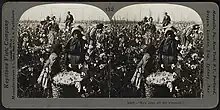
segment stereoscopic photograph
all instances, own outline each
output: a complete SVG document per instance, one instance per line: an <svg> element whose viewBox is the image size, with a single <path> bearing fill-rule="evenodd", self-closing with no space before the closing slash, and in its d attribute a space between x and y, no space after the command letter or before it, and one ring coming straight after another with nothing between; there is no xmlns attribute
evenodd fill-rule
<svg viewBox="0 0 220 110"><path fill-rule="evenodd" d="M186 6L171 4L140 4L130 5L120 9L111 18L102 10L95 6L84 4L63 4L57 3L55 4L47 4L35 6L25 11L21 17L17 26L18 39L17 72L17 97L20 98L203 98L204 43L203 23L198 13L194 10Z"/></svg>

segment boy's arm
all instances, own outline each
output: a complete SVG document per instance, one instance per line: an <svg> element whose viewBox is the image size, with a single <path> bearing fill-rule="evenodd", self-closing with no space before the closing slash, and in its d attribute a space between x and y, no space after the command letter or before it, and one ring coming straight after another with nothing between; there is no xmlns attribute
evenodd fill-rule
<svg viewBox="0 0 220 110"><path fill-rule="evenodd" d="M54 53L52 53L49 58L48 60L49 62L49 69L51 73L51 68L54 63L57 59L58 56Z"/></svg>
<svg viewBox="0 0 220 110"><path fill-rule="evenodd" d="M150 58L150 54L146 53L145 54L143 57L143 61L142 68L144 68L145 67L147 63L149 58Z"/></svg>

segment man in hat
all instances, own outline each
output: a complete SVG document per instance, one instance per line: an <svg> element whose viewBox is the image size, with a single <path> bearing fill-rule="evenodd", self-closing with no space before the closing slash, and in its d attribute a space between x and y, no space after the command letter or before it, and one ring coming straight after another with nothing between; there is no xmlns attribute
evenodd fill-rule
<svg viewBox="0 0 220 110"><path fill-rule="evenodd" d="M66 56L65 61L66 64L65 65L67 70L72 70L78 72L79 72L78 64L82 63L83 62L85 58L84 57L85 51L84 49L85 41L82 37L84 36L82 32L83 30L84 29L80 26L76 26L78 27L74 27L71 31L71 38L70 38L65 46L65 55L66 53L65 58Z"/></svg>
<svg viewBox="0 0 220 110"><path fill-rule="evenodd" d="M165 31L165 37L166 37L162 42L159 47L159 49L160 59L164 66L165 71L172 72L171 67L172 64L176 64L177 60L177 56L178 52L177 48L178 44L177 40L175 38L174 30L171 28L167 28Z"/></svg>
<svg viewBox="0 0 220 110"><path fill-rule="evenodd" d="M97 35L98 31L100 33L102 33L104 25L105 24L100 23L95 26L91 28L87 31L87 37L90 38L88 39L94 43L92 43L95 47L96 43L96 42L98 38L97 39Z"/></svg>
<svg viewBox="0 0 220 110"><path fill-rule="evenodd" d="M156 27L154 23L153 22L153 18L151 17L150 16L148 20L150 21L146 24L148 25L145 25L145 29L146 27L145 32L146 33L144 33L146 37L145 38L145 43L148 44L153 43L155 42L153 42L155 38L154 39L156 31Z"/></svg>
<svg viewBox="0 0 220 110"><path fill-rule="evenodd" d="M155 33L156 31L156 27L154 23L153 22L153 18L151 17L150 16L148 25L148 29L151 33Z"/></svg>
<svg viewBox="0 0 220 110"><path fill-rule="evenodd" d="M73 15L69 12L71 11L66 12L68 13L65 21L66 25L65 23L65 29L69 28L68 29L70 28L72 23L73 23L74 19Z"/></svg>
<svg viewBox="0 0 220 110"><path fill-rule="evenodd" d="M167 12L165 12L165 13L162 24L163 24L163 28L164 27L170 24L171 23L171 19Z"/></svg>
<svg viewBox="0 0 220 110"><path fill-rule="evenodd" d="M56 38L57 40L56 36L57 37L59 30L60 30L59 25L56 21L56 17L54 16L50 19L52 19L48 25L49 31L48 40L48 42L51 46L54 42Z"/></svg>
<svg viewBox="0 0 220 110"><path fill-rule="evenodd" d="M59 25L56 21L56 17L54 15L51 19L51 21L49 23L49 29L50 31L54 31L59 32Z"/></svg>
<svg viewBox="0 0 220 110"><path fill-rule="evenodd" d="M50 22L51 21L50 16L47 16L45 20L41 21L40 23L42 26L42 28L47 36L48 32L49 33L48 25Z"/></svg>
<svg viewBox="0 0 220 110"><path fill-rule="evenodd" d="M45 19L39 23L42 25L44 25L50 22L50 16L47 16L46 19Z"/></svg>
<svg viewBox="0 0 220 110"><path fill-rule="evenodd" d="M198 37L198 33L200 26L197 24L193 24L195 25L191 25L187 27L184 29L182 34L181 35L181 41L183 46L184 44L184 47L188 47L189 44L194 42L195 40L192 40L195 38L196 40L197 35Z"/></svg>

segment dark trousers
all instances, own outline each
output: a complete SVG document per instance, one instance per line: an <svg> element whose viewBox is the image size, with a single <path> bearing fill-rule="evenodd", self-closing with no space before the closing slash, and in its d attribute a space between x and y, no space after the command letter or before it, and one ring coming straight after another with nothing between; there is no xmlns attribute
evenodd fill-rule
<svg viewBox="0 0 220 110"><path fill-rule="evenodd" d="M70 28L72 23L72 22L66 22L65 27L66 29L67 27Z"/></svg>
<svg viewBox="0 0 220 110"><path fill-rule="evenodd" d="M171 65L171 64L175 64L176 60L175 62L175 57L174 56L170 56L162 55L162 60L164 65L165 71L172 72Z"/></svg>
<svg viewBox="0 0 220 110"><path fill-rule="evenodd" d="M80 56L68 54L66 55L66 59L65 63L66 61L66 66L67 70L70 70L78 72L79 70L78 65L80 62ZM69 66L70 63L72 68L67 67Z"/></svg>

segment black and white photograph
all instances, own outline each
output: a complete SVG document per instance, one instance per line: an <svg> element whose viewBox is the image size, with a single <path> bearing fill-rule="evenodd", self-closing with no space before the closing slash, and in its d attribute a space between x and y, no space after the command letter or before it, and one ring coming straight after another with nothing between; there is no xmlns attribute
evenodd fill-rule
<svg viewBox="0 0 220 110"><path fill-rule="evenodd" d="M113 17L109 17L102 9L91 5L83 4L65 4L57 3L55 4L46 4L33 7L25 11L21 17L17 26L18 41L17 48L17 93L17 98L203 98L204 93L203 88L204 58L204 44L203 23L199 14L194 10L186 6L171 4L141 4L129 5L117 11Z"/></svg>

